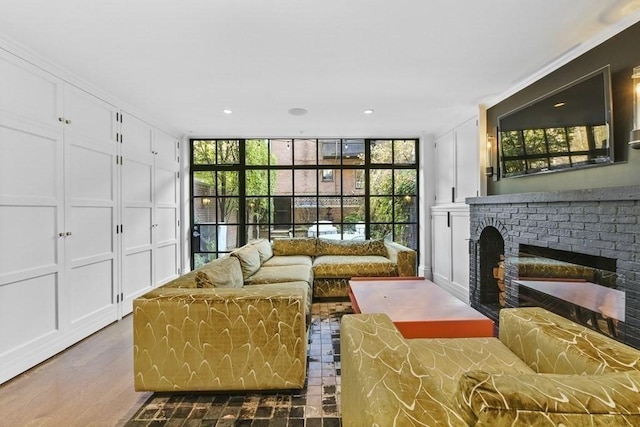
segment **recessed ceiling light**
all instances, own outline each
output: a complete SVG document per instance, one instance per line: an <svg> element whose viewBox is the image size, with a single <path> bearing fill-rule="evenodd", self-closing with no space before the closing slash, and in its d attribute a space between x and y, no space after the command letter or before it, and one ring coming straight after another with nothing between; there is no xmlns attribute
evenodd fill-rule
<svg viewBox="0 0 640 427"><path fill-rule="evenodd" d="M303 108L292 108L288 110L288 112L290 115L299 116L306 115L308 112L309 111Z"/></svg>
<svg viewBox="0 0 640 427"><path fill-rule="evenodd" d="M230 109L224 109L223 112L225 114L231 114L234 112Z"/></svg>
<svg viewBox="0 0 640 427"><path fill-rule="evenodd" d="M558 108L566 105L566 103L564 102L559 102L553 105L556 108Z"/></svg>
<svg viewBox="0 0 640 427"><path fill-rule="evenodd" d="M365 114L373 114L374 112L374 110L372 109L366 109L362 112Z"/></svg>

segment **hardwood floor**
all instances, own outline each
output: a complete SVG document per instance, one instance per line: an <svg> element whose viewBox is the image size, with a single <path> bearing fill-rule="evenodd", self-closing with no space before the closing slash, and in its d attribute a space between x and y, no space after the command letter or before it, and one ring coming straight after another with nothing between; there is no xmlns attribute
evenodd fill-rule
<svg viewBox="0 0 640 427"><path fill-rule="evenodd" d="M0 425L4 427L49 426L53 427L70 426L123 426L152 394L135 392L133 388L132 345L132 316L130 315L112 324L45 362L8 382L0 386Z"/></svg>

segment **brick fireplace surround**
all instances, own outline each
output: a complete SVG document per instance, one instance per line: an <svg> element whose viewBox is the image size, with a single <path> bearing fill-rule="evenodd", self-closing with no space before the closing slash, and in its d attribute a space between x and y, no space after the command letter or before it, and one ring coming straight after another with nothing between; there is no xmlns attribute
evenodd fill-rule
<svg viewBox="0 0 640 427"><path fill-rule="evenodd" d="M517 277L516 267L507 260L517 258L520 244L616 259L616 289L625 292L625 322L618 325L618 339L640 349L640 186L623 187L554 192L513 194L471 198L465 200L470 207L470 301L472 306L497 321L497 312L480 302L480 285L482 271L495 266L482 266L480 261L481 245L481 233L489 226L492 233L499 233L504 241L506 297L506 307L518 307L519 287L511 282Z"/></svg>

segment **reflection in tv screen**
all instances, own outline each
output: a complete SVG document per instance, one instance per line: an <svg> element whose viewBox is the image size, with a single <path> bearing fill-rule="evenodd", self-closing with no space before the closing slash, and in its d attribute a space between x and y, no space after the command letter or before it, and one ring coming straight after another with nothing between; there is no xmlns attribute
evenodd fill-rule
<svg viewBox="0 0 640 427"><path fill-rule="evenodd" d="M502 176L507 177L563 170L594 165L611 163L613 159L612 152L611 111L610 72L607 66L534 101L500 117L498 130Z"/></svg>

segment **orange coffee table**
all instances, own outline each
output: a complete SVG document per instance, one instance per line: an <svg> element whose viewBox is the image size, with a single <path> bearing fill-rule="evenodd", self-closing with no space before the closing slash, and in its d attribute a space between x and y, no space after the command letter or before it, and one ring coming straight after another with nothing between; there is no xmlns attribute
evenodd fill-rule
<svg viewBox="0 0 640 427"><path fill-rule="evenodd" d="M371 279L362 278L350 280L349 298L356 313L386 313L405 338L447 338L470 337L494 337L494 322L432 282L421 278L404 279L394 278L385 279L381 278Z"/></svg>

